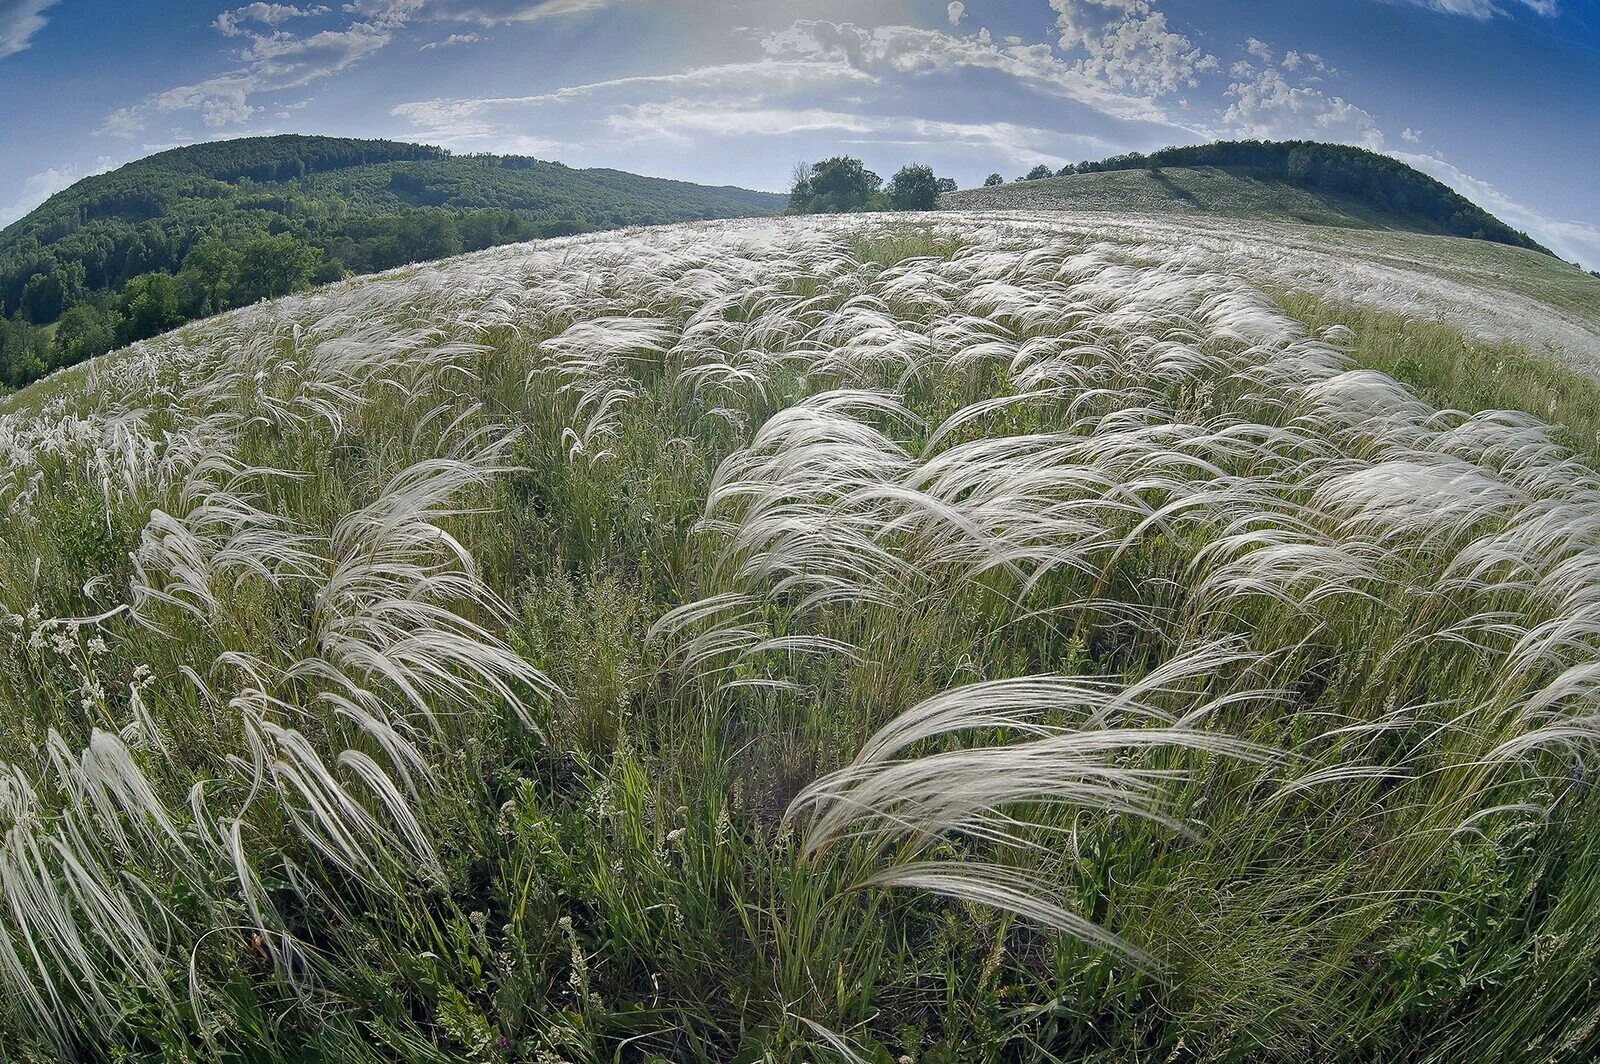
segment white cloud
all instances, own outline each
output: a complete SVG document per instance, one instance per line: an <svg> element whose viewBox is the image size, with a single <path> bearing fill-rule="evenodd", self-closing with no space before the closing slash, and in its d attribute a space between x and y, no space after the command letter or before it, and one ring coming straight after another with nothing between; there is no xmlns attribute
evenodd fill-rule
<svg viewBox="0 0 1600 1064"><path fill-rule="evenodd" d="M1076 68L1081 75L1112 89L1156 96L1174 93L1198 85L1198 75L1218 68L1219 61L1193 44L1186 36L1171 29L1163 12L1155 10L1150 0L1049 0L1055 13L1060 46L1064 54L1082 53Z"/></svg>
<svg viewBox="0 0 1600 1064"><path fill-rule="evenodd" d="M671 74L635 76L569 86L551 92L521 97L493 97L444 100L438 99L400 104L391 109L391 114L410 119L425 115L437 117L448 115L460 123L476 120L496 112L519 111L555 104L565 104L596 97L615 96L627 100L658 92L715 94L752 102L803 89L836 86L843 82L874 83L875 78L844 63L828 61L809 62L768 58L756 61L695 68Z"/></svg>
<svg viewBox="0 0 1600 1064"><path fill-rule="evenodd" d="M31 44L32 37L48 22L43 13L55 4L58 0L0 0L0 60L26 49Z"/></svg>
<svg viewBox="0 0 1600 1064"><path fill-rule="evenodd" d="M247 31L242 24L253 22L274 30L279 24L294 18L311 17L329 14L329 8L322 6L301 7L276 3L255 2L236 9L219 14L211 25L225 36L234 37L245 35Z"/></svg>
<svg viewBox="0 0 1600 1064"><path fill-rule="evenodd" d="M0 227L6 226L20 218L53 195L85 177L104 172L117 164L110 156L101 156L93 166L83 167L71 165L50 168L36 173L25 179L14 201L0 207Z"/></svg>
<svg viewBox="0 0 1600 1064"><path fill-rule="evenodd" d="M1299 70L1303 62L1303 58L1299 52L1291 50L1286 52L1282 60L1282 66L1286 69L1293 71Z"/></svg>
<svg viewBox="0 0 1600 1064"><path fill-rule="evenodd" d="M392 38L388 33L368 25L358 24L343 30L327 30L305 37L297 37L284 33L254 37L242 56L259 67L274 82L284 82L280 87L292 87L343 69L351 63L387 45Z"/></svg>
<svg viewBox="0 0 1600 1064"><path fill-rule="evenodd" d="M1441 13L1465 16L1482 21L1509 14L1506 7L1496 0L1405 0L1413 5ZM1542 16L1553 17L1559 12L1558 0L1510 0Z"/></svg>
<svg viewBox="0 0 1600 1064"><path fill-rule="evenodd" d="M1072 100L1108 116L1128 120L1167 122L1166 110L1148 98L1137 94L1139 87L1124 80L1121 85L1110 85L1104 75L1058 58L1047 44L996 44L985 29L975 37L960 37L939 31L907 26L883 26L872 28L818 21L797 21L785 30L769 34L761 41L766 54L776 57L844 64L874 76L937 76L980 70L997 72L1013 79L1023 89Z"/></svg>
<svg viewBox="0 0 1600 1064"><path fill-rule="evenodd" d="M964 20L966 13L965 4L958 0L954 0L947 5L946 13L948 21L951 26L957 26Z"/></svg>
<svg viewBox="0 0 1600 1064"><path fill-rule="evenodd" d="M1138 118L1152 117L1149 102L1106 91L1086 80L1043 44L998 45L986 32L965 38L910 26L867 27L801 20L786 28L748 37L760 50L760 57L665 74L611 79L524 97L422 100L394 106L390 113L410 123L420 138L463 149L508 150L508 140L556 127L585 155L609 152L640 156L640 145L653 142L665 148L704 150L707 144L730 139L805 137L840 144L915 145L937 158L940 147L957 146L967 155L1026 165L1110 153L1115 146L1103 139L1011 122L951 122L911 113L867 114L850 90L871 88L874 101L902 100L900 90L911 88L915 97L923 79L955 77L974 71L1010 76L1018 91L1036 93L1048 112L1050 97L1079 99L1098 109Z"/></svg>
<svg viewBox="0 0 1600 1064"><path fill-rule="evenodd" d="M1600 270L1600 227L1583 221L1553 219L1508 197L1494 185L1471 176L1438 155L1393 151L1391 155L1441 181L1507 223L1524 231L1565 259L1579 262L1587 269Z"/></svg>
<svg viewBox="0 0 1600 1064"><path fill-rule="evenodd" d="M1235 65L1234 80L1225 92L1232 101L1221 117L1232 135L1260 139L1310 139L1358 144L1377 149L1383 146L1384 138L1371 114L1339 96L1330 96L1308 85L1291 86L1277 68L1257 71Z"/></svg>
<svg viewBox="0 0 1600 1064"><path fill-rule="evenodd" d="M478 43L486 39L483 35L476 33L454 33L442 39L424 44L418 51L426 51L439 48Z"/></svg>
<svg viewBox="0 0 1600 1064"><path fill-rule="evenodd" d="M142 114L152 110L163 113L188 110L196 111L207 126L217 127L246 121L259 110L248 102L249 95L261 86L257 80L248 76L222 76L186 86L181 86L155 96L148 108L125 113L119 124L121 128L142 130L144 126Z"/></svg>
<svg viewBox="0 0 1600 1064"><path fill-rule="evenodd" d="M126 137L145 131L152 118L186 112L196 113L209 128L241 123L261 113L264 109L251 101L255 96L301 87L340 71L391 43L391 32L366 23L357 23L344 30L325 30L302 38L280 30L269 34L245 33L251 43L238 54L242 67L193 83L153 94L137 104L115 110L96 132Z"/></svg>
<svg viewBox="0 0 1600 1064"><path fill-rule="evenodd" d="M548 109L582 107L584 112L563 114L561 121L568 124L587 120L604 123L608 116L636 114L641 102L657 98L682 101L695 97L704 107L755 110L774 98L798 92L839 87L852 82L862 85L874 84L875 78L846 64L830 61L794 61L768 57L757 61L696 68L670 74L629 77L569 86L547 93L527 96L423 100L395 105L390 113L411 123L417 136L453 148L533 153L553 151L558 142L528 134L525 130L549 125Z"/></svg>
<svg viewBox="0 0 1600 1064"><path fill-rule="evenodd" d="M421 21L455 21L490 26L585 14L647 0L350 0L344 10L389 28Z"/></svg>
<svg viewBox="0 0 1600 1064"><path fill-rule="evenodd" d="M1248 53L1268 63L1275 62L1274 53L1268 45L1261 40L1251 37L1246 40L1245 46Z"/></svg>
<svg viewBox="0 0 1600 1064"><path fill-rule="evenodd" d="M965 146L1002 157L1010 163L1031 165L1043 161L1059 166L1069 160L1068 149L1080 158L1084 152L1106 153L1110 145L1098 138L1065 134L1010 122L976 123L949 122L902 115L867 115L823 108L743 107L700 103L685 99L633 105L609 117L605 123L613 132L632 137L666 136L696 141L706 138L783 137L807 133L829 133L843 143L870 143L876 145Z"/></svg>
<svg viewBox="0 0 1600 1064"><path fill-rule="evenodd" d="M299 36L279 27L291 20L331 14L330 6L255 2L221 13L212 24L221 35L246 42L234 55L235 68L155 94L109 114L96 132L130 138L147 130L151 121L166 115L192 113L210 128L237 125L264 114L285 114L298 102L259 102L259 97L298 88L337 73L391 44L402 29L421 23L470 23L485 27L588 13L645 0L348 0L340 10L351 19L342 27ZM485 39L481 33L455 32L424 43L419 50L472 43Z"/></svg>
<svg viewBox="0 0 1600 1064"><path fill-rule="evenodd" d="M1402 131L1401 136L1402 140L1411 143L1418 143L1421 139L1421 132L1410 127L1407 127Z"/></svg>

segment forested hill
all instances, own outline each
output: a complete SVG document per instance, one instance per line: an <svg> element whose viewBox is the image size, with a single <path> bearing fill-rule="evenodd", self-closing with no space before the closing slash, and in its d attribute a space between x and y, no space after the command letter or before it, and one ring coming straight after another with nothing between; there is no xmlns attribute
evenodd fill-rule
<svg viewBox="0 0 1600 1064"><path fill-rule="evenodd" d="M1146 155L1137 152L1066 166L1052 175L1041 168L1017 182L958 193L946 199L946 206L1020 208L1053 206L1072 209L1135 209L1144 203L1211 214L1285 218L1313 222L1401 229L1484 240L1551 254L1549 250L1442 183L1395 158L1361 148L1310 141L1224 141L1204 145L1166 148ZM1148 181L1043 180L1143 171Z"/></svg>
<svg viewBox="0 0 1600 1064"><path fill-rule="evenodd" d="M166 151L72 185L0 233L0 383L16 387L59 367L202 316L318 282L532 238L635 225L776 213L787 202L783 196L730 187L714 187L512 156L454 156L437 147L389 141L289 135L213 142Z"/></svg>

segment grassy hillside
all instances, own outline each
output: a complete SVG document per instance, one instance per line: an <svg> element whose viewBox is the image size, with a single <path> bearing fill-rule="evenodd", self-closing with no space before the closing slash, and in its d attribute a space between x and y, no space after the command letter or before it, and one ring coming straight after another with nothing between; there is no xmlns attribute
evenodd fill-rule
<svg viewBox="0 0 1600 1064"><path fill-rule="evenodd" d="M898 225L856 216L712 223L505 248L266 303L179 329L0 401L0 1052L14 1058L395 1061L1052 1061L1591 1060L1600 1049L1600 787L1594 662L1600 650L1600 499L1589 437L1600 422L1596 382L1414 318L1393 269L1345 258L1363 308L1264 289L1257 252L1298 260L1302 226L1126 224L969 212Z"/></svg>
<svg viewBox="0 0 1600 1064"><path fill-rule="evenodd" d="M1063 167L1056 177L1144 171L1161 186L1164 171L1170 168L1200 169L1227 174L1247 183L1247 190L1222 189L1213 194L1226 210L1258 196L1266 201L1261 216L1321 222L1320 213L1364 221L1379 220L1383 225L1499 243L1549 254L1547 249L1434 178L1391 156L1352 146L1310 141L1262 141L1248 140L1165 148L1147 155L1136 152ZM1206 189L1190 190L1175 182L1159 190L1145 190L1152 202L1188 200L1204 210ZM1305 192L1318 206L1269 186L1281 186ZM1048 170L1042 168L1029 177L1049 178Z"/></svg>
<svg viewBox="0 0 1600 1064"><path fill-rule="evenodd" d="M12 319L0 326L0 384L20 385L53 369L202 316L328 280L532 238L641 224L765 214L782 209L783 197L735 188L713 188L607 170L581 170L528 158L485 156L455 157L435 147L394 142L280 135L209 143L167 151L72 185L0 233L0 319ZM68 315L70 324L50 336L36 330Z"/></svg>
<svg viewBox="0 0 1600 1064"><path fill-rule="evenodd" d="M1400 229L1439 234L1444 229L1420 216L1403 216L1378 209L1355 197L1335 192L1295 187L1283 181L1212 167L1170 167L1155 171L1141 169L1091 173L1035 180L1022 180L999 186L946 193L941 204L948 209L1082 210L1242 218L1364 228Z"/></svg>
<svg viewBox="0 0 1600 1064"><path fill-rule="evenodd" d="M1141 259L1233 271L1275 292L1293 292L1339 303L1380 304L1406 317L1436 321L1479 340L1516 345L1600 377L1600 280L1574 265L1542 252L1486 241L1347 222L1312 224L1288 218L1306 205L1294 189L1276 185L1261 189L1228 173L1202 174L1190 186L1206 208L1160 198L1145 171L1136 170L1027 182L948 197L946 204L980 204L976 211L1008 229L1137 246ZM1070 190L1095 190L1095 196L1074 196Z"/></svg>

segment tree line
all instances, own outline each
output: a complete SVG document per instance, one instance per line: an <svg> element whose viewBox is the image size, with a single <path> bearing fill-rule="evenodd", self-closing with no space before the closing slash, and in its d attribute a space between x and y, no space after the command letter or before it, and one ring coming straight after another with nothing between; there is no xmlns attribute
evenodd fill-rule
<svg viewBox="0 0 1600 1064"><path fill-rule="evenodd" d="M886 186L879 174L865 168L861 160L846 156L837 156L812 164L800 164L796 169L789 196L788 214L801 214L927 210L937 209L940 194L957 190L954 179L936 177L932 167L912 163L897 171Z"/></svg>
<svg viewBox="0 0 1600 1064"><path fill-rule="evenodd" d="M586 231L590 226L573 218L540 223L511 211L449 211L434 209L355 219L329 232L264 231L245 237L208 233L170 255L121 256L154 268L91 286L87 265L82 259L62 261L48 255L37 258L26 282L11 278L0 304L15 309L0 318L0 383L15 389L58 369L197 319L351 275L374 272L509 243Z"/></svg>

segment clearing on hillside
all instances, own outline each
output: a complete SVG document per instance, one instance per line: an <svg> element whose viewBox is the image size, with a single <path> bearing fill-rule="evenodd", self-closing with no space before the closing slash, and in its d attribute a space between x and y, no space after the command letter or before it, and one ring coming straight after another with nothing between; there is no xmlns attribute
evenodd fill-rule
<svg viewBox="0 0 1600 1064"><path fill-rule="evenodd" d="M1444 410L1359 362L1360 314L1435 315L1470 332L1530 335L1577 364L1595 326L1573 312L1395 259L1393 243L1314 247L1292 226L949 212L892 224L861 217L708 223L507 247L250 307L111 354L0 402L0 928L0 1043L10 1055L143 1059L529 1060L1586 1059L1600 1048L1600 833L1593 770L1600 692L1600 480L1532 410ZM1326 296L1315 330L1287 309L1300 288ZM1568 370L1569 408L1596 411L1593 381Z"/></svg>

